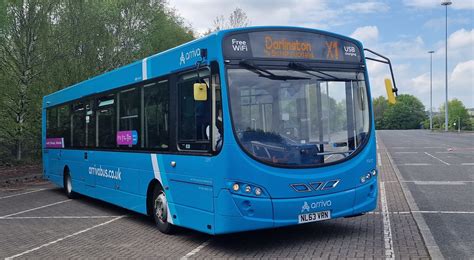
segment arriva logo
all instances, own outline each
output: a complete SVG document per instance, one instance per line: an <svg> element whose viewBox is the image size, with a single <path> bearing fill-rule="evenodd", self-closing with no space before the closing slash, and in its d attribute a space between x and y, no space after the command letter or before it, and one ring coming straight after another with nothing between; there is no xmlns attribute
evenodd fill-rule
<svg viewBox="0 0 474 260"><path fill-rule="evenodd" d="M310 204L309 203L305 201L302 207L301 212L302 213L306 211L307 212L311 211L309 210L311 209L315 209L323 207L328 207L332 205L332 201L330 200L325 200L327 201L322 201L314 202Z"/></svg>
<svg viewBox="0 0 474 260"><path fill-rule="evenodd" d="M200 48L196 48L196 49L186 52L181 52L180 59L180 65L186 64L187 61L194 58L199 57L201 56L201 52Z"/></svg>

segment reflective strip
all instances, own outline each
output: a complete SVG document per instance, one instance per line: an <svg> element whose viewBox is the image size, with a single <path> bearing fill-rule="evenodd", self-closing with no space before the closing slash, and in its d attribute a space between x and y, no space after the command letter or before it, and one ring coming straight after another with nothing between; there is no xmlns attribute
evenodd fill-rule
<svg viewBox="0 0 474 260"><path fill-rule="evenodd" d="M146 80L148 79L147 70L147 59L149 58L144 58L142 61L142 80Z"/></svg>
<svg viewBox="0 0 474 260"><path fill-rule="evenodd" d="M164 185L165 186L162 180L161 174L158 162L157 155L155 154L151 154L151 158L153 169L155 179L157 179L164 189ZM173 220L170 210L169 203L167 203L167 221L172 224L174 223ZM168 195L166 192L165 193L165 195Z"/></svg>

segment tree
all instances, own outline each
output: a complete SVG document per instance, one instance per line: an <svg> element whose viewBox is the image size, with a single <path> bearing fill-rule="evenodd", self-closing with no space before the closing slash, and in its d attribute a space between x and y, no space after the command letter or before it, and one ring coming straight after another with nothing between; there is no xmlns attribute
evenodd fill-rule
<svg viewBox="0 0 474 260"><path fill-rule="evenodd" d="M418 129L421 125L426 116L424 109L424 106L419 99L411 95L406 94L402 94L397 97L397 102L394 104L388 104L388 106L383 114L381 129Z"/></svg>
<svg viewBox="0 0 474 260"><path fill-rule="evenodd" d="M34 126L38 121L38 106L32 105L38 97L38 91L33 88L39 86L39 79L45 60L44 49L41 44L47 35L47 28L49 16L53 6L53 3L49 1L29 0L18 1L8 1L2 10L6 15L2 28L0 50L0 62L3 72L2 87L1 91L4 96L0 118L0 132L3 140L10 144L15 146L16 157L17 161L22 159L23 145L29 139L33 138L34 134L38 132L38 127Z"/></svg>
<svg viewBox="0 0 474 260"><path fill-rule="evenodd" d="M376 129L383 129L383 124L384 114L389 104L387 100L384 96L380 96L380 97L373 99L373 109L375 125Z"/></svg>
<svg viewBox="0 0 474 260"><path fill-rule="evenodd" d="M208 31L203 34L207 35L213 32L225 29L244 27L250 25L250 21L244 10L238 7L232 11L227 20L226 19L223 15L218 16L214 19L213 23L213 27L208 29Z"/></svg>
<svg viewBox="0 0 474 260"><path fill-rule="evenodd" d="M448 102L448 112L449 116L448 121L448 128L451 130L458 130L458 126L460 123L462 130L471 130L472 126L470 118L468 111L460 100L456 99L452 99L452 100ZM440 108L440 116L443 123L445 120L445 105L443 104ZM444 122L441 126L444 127Z"/></svg>
<svg viewBox="0 0 474 260"><path fill-rule="evenodd" d="M5 160L4 155L14 156L17 160L21 160L27 151L38 158L41 146L41 102L43 96L50 93L131 62L187 42L194 38L192 30L184 25L183 20L168 7L166 0L127 0L105 1L79 0L0 0L0 94L0 160Z"/></svg>

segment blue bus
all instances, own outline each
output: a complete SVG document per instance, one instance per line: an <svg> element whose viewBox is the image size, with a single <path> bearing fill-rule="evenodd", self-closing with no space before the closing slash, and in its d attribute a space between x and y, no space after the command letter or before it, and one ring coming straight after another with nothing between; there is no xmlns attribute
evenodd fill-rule
<svg viewBox="0 0 474 260"><path fill-rule="evenodd" d="M42 134L44 177L64 189L67 196L73 198L80 194L108 202L130 210L151 216L162 233L171 233L178 225L210 234L220 234L301 224L343 217L358 216L375 209L377 202L376 148L370 91L364 50L360 42L344 36L312 29L289 27L251 27L220 31L79 83L44 97L42 115Z"/></svg>

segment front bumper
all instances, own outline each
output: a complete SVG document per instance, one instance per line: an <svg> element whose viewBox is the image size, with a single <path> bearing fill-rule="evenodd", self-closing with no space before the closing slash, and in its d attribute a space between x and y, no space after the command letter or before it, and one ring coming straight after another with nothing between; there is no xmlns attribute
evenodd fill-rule
<svg viewBox="0 0 474 260"><path fill-rule="evenodd" d="M215 228L214 230L215 234L220 234L253 230L285 226L298 224L298 215L306 213L323 211L326 210L331 210L331 218L336 218L356 215L374 210L377 204L377 178L374 178L361 186L353 189L335 193L323 195L306 197L285 199L277 199L250 197L233 194L226 190L222 190L216 200Z"/></svg>

